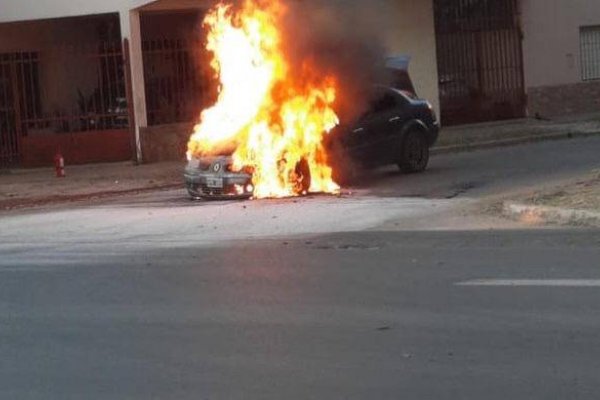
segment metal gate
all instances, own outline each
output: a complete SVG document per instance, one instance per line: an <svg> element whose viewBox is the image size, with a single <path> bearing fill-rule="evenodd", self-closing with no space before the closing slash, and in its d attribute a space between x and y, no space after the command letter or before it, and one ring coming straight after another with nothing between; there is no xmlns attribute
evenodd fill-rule
<svg viewBox="0 0 600 400"><path fill-rule="evenodd" d="M435 21L441 110L443 123L450 125L517 118L525 116L526 102L523 69L522 36L519 21L518 0L435 0Z"/></svg>
<svg viewBox="0 0 600 400"><path fill-rule="evenodd" d="M14 80L15 69L14 56L11 54L0 54L0 167L6 167L17 163L20 155L20 146L19 137L17 131L17 119L18 113L14 106L19 104L14 95Z"/></svg>
<svg viewBox="0 0 600 400"><path fill-rule="evenodd" d="M22 157L22 141L23 133L27 128L29 120L33 120L40 108L39 85L38 69L39 65L39 56L37 52L13 52L0 54L0 167L14 166L20 162Z"/></svg>
<svg viewBox="0 0 600 400"><path fill-rule="evenodd" d="M122 46L120 41L108 42L81 43L76 45L56 44L39 52L21 51L0 54L0 168L19 166L31 167L49 164L58 149L74 164L79 163L128 160L131 155L129 132L129 117ZM56 68L65 64L64 70Z"/></svg>

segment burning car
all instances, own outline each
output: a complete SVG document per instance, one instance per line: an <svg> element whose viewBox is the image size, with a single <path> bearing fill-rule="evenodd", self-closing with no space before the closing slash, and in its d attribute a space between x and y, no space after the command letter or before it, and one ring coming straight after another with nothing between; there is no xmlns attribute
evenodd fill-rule
<svg viewBox="0 0 600 400"><path fill-rule="evenodd" d="M416 173L424 171L428 167L430 147L437 141L439 133L439 123L432 106L428 101L420 99L416 94L408 72L409 58L403 56L389 59L385 66L393 79L387 78L393 85L373 85L368 95L367 109L362 116L352 123L342 124L332 130L325 138L324 145L337 182L348 182L353 178L356 168L374 168L395 163L403 172ZM253 171L248 167L236 170L231 155L217 157L192 157L185 170L186 186L191 197L197 199L250 198L254 196ZM289 180L295 183L294 194L307 193L311 186L311 177L309 163L303 158L292 172L293 177Z"/></svg>
<svg viewBox="0 0 600 400"><path fill-rule="evenodd" d="M188 143L188 164L185 171L186 186L192 198L281 198L312 193L338 193L340 188L333 176L339 169L335 158L350 158L366 166L373 166L395 162L404 170L412 172L422 171L427 165L430 147L437 137L437 121L430 104L417 98L407 73L409 57L388 59L385 69L392 73L384 79L390 86L374 86L374 96L360 97L362 83L350 96L345 96L341 86L344 81L331 69L324 70L318 57L307 57L300 63L292 56L294 40L285 26L290 5L283 1L244 0L236 6L232 3L219 3L205 15L203 26L207 34L206 49L212 56L211 65L218 82L218 95L214 105L203 110ZM355 123L350 122L368 102L369 111ZM338 113L347 115L341 119Z"/></svg>
<svg viewBox="0 0 600 400"><path fill-rule="evenodd" d="M402 171L409 173L417 173L425 170L429 161L429 149L436 142L439 132L439 125L431 104L416 97L413 93L385 86L374 86L369 109L355 124L348 127L341 126L332 132L325 144L335 167L336 177L339 181L351 179L352 172L343 169L349 165L370 168L396 163ZM249 167L236 170L231 156L193 157L185 169L185 180L189 194L196 199L205 198L250 198L254 195L253 172ZM311 185L310 167L304 159L297 164L294 172L297 185L295 192L299 194L307 193Z"/></svg>

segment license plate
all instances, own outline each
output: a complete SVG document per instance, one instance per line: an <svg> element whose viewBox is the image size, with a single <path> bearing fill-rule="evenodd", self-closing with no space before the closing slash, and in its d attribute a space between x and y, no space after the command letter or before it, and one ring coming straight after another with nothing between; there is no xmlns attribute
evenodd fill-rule
<svg viewBox="0 0 600 400"><path fill-rule="evenodd" d="M207 187L210 188L216 188L221 189L224 187L223 180L222 178L207 178Z"/></svg>

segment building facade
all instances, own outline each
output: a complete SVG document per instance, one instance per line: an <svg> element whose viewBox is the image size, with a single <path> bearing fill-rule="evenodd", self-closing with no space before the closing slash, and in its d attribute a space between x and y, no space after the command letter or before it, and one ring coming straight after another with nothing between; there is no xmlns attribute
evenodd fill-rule
<svg viewBox="0 0 600 400"><path fill-rule="evenodd" d="M447 125L533 116L552 118L563 115L600 112L600 1L589 0L434 0L437 54L442 122Z"/></svg>
<svg viewBox="0 0 600 400"><path fill-rule="evenodd" d="M558 115L600 112L600 2L596 0L522 0L521 7L523 30L524 73L528 99L528 111L531 116L538 115L548 119Z"/></svg>
<svg viewBox="0 0 600 400"><path fill-rule="evenodd" d="M57 151L61 151L69 163L80 163L134 159L145 162L184 158L186 141L201 111L214 97L209 88L210 72L207 59L198 43L198 27L203 14L215 2L211 0L116 0L86 1L56 0L41 2L34 0L0 0L0 144L0 164L34 166L49 164ZM364 24L376 23L375 19L382 15L397 23L388 24L392 29L385 32L385 44L393 55L397 52L410 53L415 84L421 94L437 103L437 83L432 5L432 0L415 2L410 0L395 2L380 0L378 7L369 7L373 12L364 13ZM337 0L346 8L362 0ZM382 14L376 11L382 8L387 10Z"/></svg>

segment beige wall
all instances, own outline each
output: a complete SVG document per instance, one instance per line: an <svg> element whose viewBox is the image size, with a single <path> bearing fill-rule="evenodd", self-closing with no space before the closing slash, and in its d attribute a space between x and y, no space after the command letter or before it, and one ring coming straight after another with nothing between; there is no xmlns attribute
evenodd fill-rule
<svg viewBox="0 0 600 400"><path fill-rule="evenodd" d="M571 84L581 82L579 30L581 26L600 25L600 0L521 0L522 21L524 33L524 62L526 87L534 87Z"/></svg>
<svg viewBox="0 0 600 400"><path fill-rule="evenodd" d="M410 74L419 95L432 103L439 114L439 95L433 5L433 0L324 0L328 3L338 3L344 6L348 13L352 13L352 17L357 23L351 28L358 30L363 29L368 32L374 32L383 39L388 55L411 55Z"/></svg>
<svg viewBox="0 0 600 400"><path fill-rule="evenodd" d="M407 54L412 56L410 73L419 95L431 102L439 113L439 94L437 64L435 30L434 25L433 0L402 0L398 1L388 0L388 2L395 6L388 17L392 19L392 25L397 28L390 31L386 38L390 54Z"/></svg>

